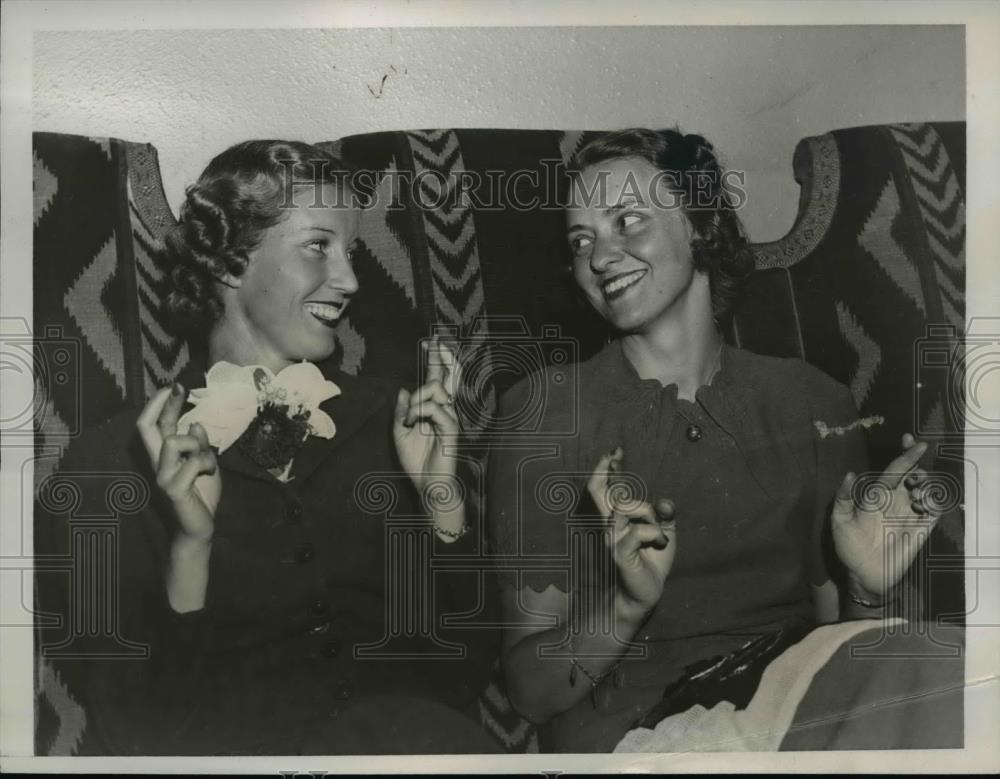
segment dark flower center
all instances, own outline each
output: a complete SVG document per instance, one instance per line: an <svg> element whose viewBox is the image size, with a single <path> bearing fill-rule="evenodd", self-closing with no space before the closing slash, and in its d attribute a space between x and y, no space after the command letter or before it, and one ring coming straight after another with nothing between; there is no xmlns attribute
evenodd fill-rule
<svg viewBox="0 0 1000 779"><path fill-rule="evenodd" d="M310 430L308 420L310 415L308 411L302 409L292 414L287 404L267 402L259 410L255 418L237 441L237 445L246 453L249 458L265 469L283 469L294 457L302 446Z"/></svg>

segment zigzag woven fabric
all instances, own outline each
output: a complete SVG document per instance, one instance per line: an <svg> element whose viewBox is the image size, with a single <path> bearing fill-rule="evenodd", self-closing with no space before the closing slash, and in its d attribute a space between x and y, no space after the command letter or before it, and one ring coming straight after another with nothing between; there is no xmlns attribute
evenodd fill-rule
<svg viewBox="0 0 1000 779"><path fill-rule="evenodd" d="M563 211L556 202L554 185L548 187L553 199L547 208L543 198L530 207L517 207L515 200L544 192L554 164L560 162L581 134L544 131L466 130L425 130L393 133L373 133L322 144L365 172L372 172L374 203L362 221L362 247L355 264L362 287L347 316L355 334L336 358L364 371L406 381L415 381L418 342L437 328L462 337L468 351L469 382L477 402L490 410L496 397L523 375L543 365L531 354L515 366L494 366L488 346L496 328L507 334L515 327L529 340L539 340L545 331L572 339L583 357L604 343L605 329L586 308L577 303L571 281Z"/></svg>
<svg viewBox="0 0 1000 779"><path fill-rule="evenodd" d="M166 291L168 269L163 266L162 247L166 234L174 224L175 220L163 193L156 150L150 145L125 142L123 146L128 168L128 212L132 241L132 252L136 278L136 293L140 331L142 360L144 372L144 391L147 397L176 378L189 362L188 346L170 330L162 306Z"/></svg>
<svg viewBox="0 0 1000 779"><path fill-rule="evenodd" d="M964 319L965 156L963 123L861 127L803 140L796 152L796 173L805 191L806 209L787 238L755 248L761 269L752 278L735 317L735 337L745 347L765 353L802 357L850 387L861 416L881 415L886 423L871 428L868 437L871 466L881 468L899 454L902 433L911 432L931 442L960 439L962 396L946 364L954 364ZM944 488L942 519L927 548L928 555L962 557L963 539L961 460L939 451L934 467ZM962 613L964 594L960 574L936 573L927 608L933 613ZM927 577L926 554L913 575ZM932 352L937 356L929 363L925 355Z"/></svg>
<svg viewBox="0 0 1000 779"><path fill-rule="evenodd" d="M126 369L127 291L118 266L118 196L120 191L110 140L39 133L34 136L35 219L34 231L34 311L33 332L44 337L37 346L39 363L49 369L48 344L63 343L70 354L63 382L52 380L44 387L49 401L47 413L38 421L43 428L77 433L89 423L109 417L126 403L130 380ZM52 359L51 371L54 380L58 361Z"/></svg>
<svg viewBox="0 0 1000 779"><path fill-rule="evenodd" d="M140 406L152 390L172 380L188 360L182 343L164 329L160 308L164 274L154 258L164 234L175 221L162 194L156 152L151 146L112 139L40 133L33 135L34 191L33 324L37 398L34 418L36 450L35 489L54 471L66 446L73 437L129 406ZM85 713L48 663L38 659L36 753L41 754L73 754L87 748Z"/></svg>
<svg viewBox="0 0 1000 779"><path fill-rule="evenodd" d="M68 441L83 430L125 406L129 383L126 370L126 290L118 271L118 182L110 140L38 133L33 137L34 193L33 324L36 391L44 396L35 401L35 489L55 468ZM36 679L36 754L74 754L84 739L87 717L48 663L39 658Z"/></svg>
<svg viewBox="0 0 1000 779"><path fill-rule="evenodd" d="M177 338L165 330L160 310L164 273L152 257L174 219L163 197L156 154L152 146L76 136L40 133L34 134L35 233L34 252L34 333L47 335L38 358L46 366L48 345L63 338L72 353L72 369L53 375L68 375L69 382L50 381L46 388L50 408L38 419L43 429L76 433L109 417L126 405L141 405L151 390L170 381L187 362L186 350Z"/></svg>

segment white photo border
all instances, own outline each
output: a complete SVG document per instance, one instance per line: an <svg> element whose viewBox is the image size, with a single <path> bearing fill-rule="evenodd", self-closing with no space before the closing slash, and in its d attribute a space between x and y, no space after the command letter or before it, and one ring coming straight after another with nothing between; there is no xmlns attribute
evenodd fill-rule
<svg viewBox="0 0 1000 779"><path fill-rule="evenodd" d="M2 316L31 318L31 226L32 36L38 30L65 30L314 27L719 25L962 24L966 29L967 81L967 317L1000 317L1000 267L996 255L1000 242L1000 154L1000 5L992 2L714 2L710 4L631 2L523 2L307 2L211 2L13 2L3 3L2 64L0 247L0 305ZM1000 767L1000 684L997 679L1000 636L996 628L968 628L965 750L751 754L621 755L545 755L402 757L126 758L73 758L33 757L32 630L9 628L0 630L0 753L5 772L54 772L265 773L323 771L332 773L665 772L988 772ZM20 535L22 473L10 451L3 452L0 560L31 556L31 540ZM1000 449L993 445L977 454L982 506L1000 506ZM980 577L977 608L980 620L1000 626L1000 571ZM978 557L1000 561L1000 523L979 520ZM18 587L0 589L0 622L20 608ZM0 395L4 418L26 400L8 387ZM1000 408L995 386L984 402L991 410ZM969 603L977 595L967 582ZM9 565L0 569L9 578Z"/></svg>

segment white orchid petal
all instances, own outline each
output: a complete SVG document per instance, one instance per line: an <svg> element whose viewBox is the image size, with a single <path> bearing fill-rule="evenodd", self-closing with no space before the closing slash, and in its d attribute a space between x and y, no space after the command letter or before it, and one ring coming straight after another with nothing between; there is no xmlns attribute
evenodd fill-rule
<svg viewBox="0 0 1000 779"><path fill-rule="evenodd" d="M336 432L336 427L331 417L323 411L317 410L310 414L309 423L312 433L317 436L326 439L332 438Z"/></svg>
<svg viewBox="0 0 1000 779"><path fill-rule="evenodd" d="M322 402L333 397L339 396L341 393L341 389L333 381L326 380L324 383L322 392L319 397L319 401Z"/></svg>
<svg viewBox="0 0 1000 779"><path fill-rule="evenodd" d="M223 452L236 442L253 421L259 410L261 396L254 378L262 372L269 380L269 389L284 390L284 399L289 405L289 413L297 413L300 407L309 412L310 433L323 438L333 438L337 428L329 415L319 409L319 403L341 394L340 387L326 379L314 364L303 362L288 366L276 375L266 367L258 365L242 366L220 360L206 373L206 387L193 389L187 398L194 407L182 416L178 423L178 429L186 433L196 421L204 428L211 444Z"/></svg>
<svg viewBox="0 0 1000 779"><path fill-rule="evenodd" d="M210 444L219 448L220 452L229 447L246 429L252 422L258 410L256 393L251 386L227 383L222 385L214 384L205 388L198 398L194 408L182 416L178 423L178 431L188 432L192 424L197 422L205 429Z"/></svg>
<svg viewBox="0 0 1000 779"><path fill-rule="evenodd" d="M198 422L198 410L195 408L185 413L178 419L177 426L177 431L183 434L187 434L191 425L195 422Z"/></svg>
<svg viewBox="0 0 1000 779"><path fill-rule="evenodd" d="M291 469L294 459L289 461L281 473L276 475L277 479L282 482L289 482L292 478L290 474Z"/></svg>
<svg viewBox="0 0 1000 779"><path fill-rule="evenodd" d="M189 432L191 425L197 422L204 428L210 444L223 451L239 438L256 416L256 408L247 413L223 415L218 414L212 415L191 414L178 422L178 430ZM187 425L186 429L183 425Z"/></svg>
<svg viewBox="0 0 1000 779"><path fill-rule="evenodd" d="M275 385L286 390L288 402L293 405L313 406L327 397L324 393L327 389L324 385L326 381L317 367L311 363L304 362L291 365L282 370L274 379Z"/></svg>
<svg viewBox="0 0 1000 779"><path fill-rule="evenodd" d="M236 441L246 428L238 428L227 425L212 424L202 420L197 420L204 428L210 444L217 449L221 453L227 450Z"/></svg>
<svg viewBox="0 0 1000 779"><path fill-rule="evenodd" d="M209 418L214 414L226 416L232 413L243 415L248 413L252 416L256 415L258 406L257 396L253 389L244 385L228 388L224 391L215 391L204 397L196 407L202 415Z"/></svg>
<svg viewBox="0 0 1000 779"><path fill-rule="evenodd" d="M283 385L290 388L294 386L306 386L324 380L321 371L314 364L307 362L298 362L290 365L281 370L274 378Z"/></svg>
<svg viewBox="0 0 1000 779"><path fill-rule="evenodd" d="M220 454L224 452L237 441L249 425L239 428L225 428L217 430L216 435L218 442L217 447Z"/></svg>
<svg viewBox="0 0 1000 779"><path fill-rule="evenodd" d="M246 377L252 375L252 370L256 367L261 366L239 366L225 361L221 361L216 363L211 367L206 375L206 387L219 384L237 383Z"/></svg>
<svg viewBox="0 0 1000 779"><path fill-rule="evenodd" d="M201 387L203 388L196 388L190 391L188 395L187 401L193 405L197 405L206 397L210 394L207 388Z"/></svg>

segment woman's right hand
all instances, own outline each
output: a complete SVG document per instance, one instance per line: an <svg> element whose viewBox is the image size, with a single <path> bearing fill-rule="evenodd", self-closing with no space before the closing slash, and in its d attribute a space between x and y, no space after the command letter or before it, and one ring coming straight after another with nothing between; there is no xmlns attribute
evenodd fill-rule
<svg viewBox="0 0 1000 779"><path fill-rule="evenodd" d="M624 452L619 448L601 458L587 484L588 491L598 509L607 519L612 531L608 536L618 573L621 590L615 604L632 612L629 617L639 619L655 607L661 597L665 581L672 567L676 550L676 526L673 520L673 503L666 499L656 500L655 506L620 494L613 481L613 474L620 471Z"/></svg>
<svg viewBox="0 0 1000 779"><path fill-rule="evenodd" d="M147 404L138 418L137 427L157 477L157 484L173 508L181 538L194 543L207 544L211 540L214 529L214 517L221 494L221 480L214 450L210 446L205 430L196 422L186 434L177 434L177 422L186 397L184 389L179 383L160 389Z"/></svg>

